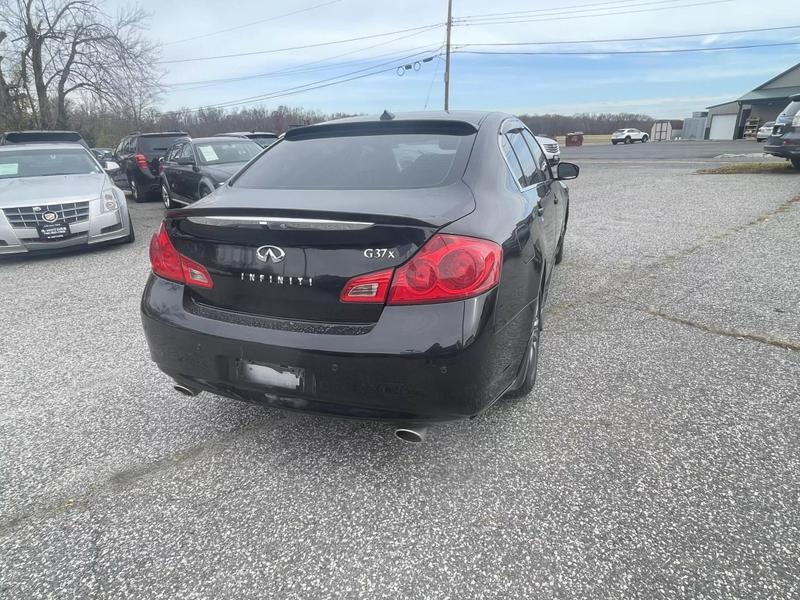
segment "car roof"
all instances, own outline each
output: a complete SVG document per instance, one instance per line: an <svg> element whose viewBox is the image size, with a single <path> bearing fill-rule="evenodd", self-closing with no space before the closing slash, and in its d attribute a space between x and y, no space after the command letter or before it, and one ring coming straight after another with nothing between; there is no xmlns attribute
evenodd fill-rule
<svg viewBox="0 0 800 600"><path fill-rule="evenodd" d="M129 134L128 138L129 137L156 137L179 136L184 136L188 137L189 134L187 132L179 131L174 131L172 132L165 132L143 133L137 133Z"/></svg>
<svg viewBox="0 0 800 600"><path fill-rule="evenodd" d="M242 142L243 138L238 136L230 135L227 136L223 135L217 135L212 137L192 138L187 138L193 143L207 143L224 141L227 139L233 141ZM248 139L243 141L249 141Z"/></svg>
<svg viewBox="0 0 800 600"><path fill-rule="evenodd" d="M278 137L278 134L272 132L252 131L241 131L239 132L233 132L217 134L213 137L219 137L232 136L236 137L241 136L252 136L250 135L265 136Z"/></svg>
<svg viewBox="0 0 800 600"><path fill-rule="evenodd" d="M2 146L0 146L0 152L4 152L19 151L24 148L35 147L36 150L48 150L71 149L80 149L86 151L88 151L84 145L76 142L48 142L44 143L33 143L13 144Z"/></svg>

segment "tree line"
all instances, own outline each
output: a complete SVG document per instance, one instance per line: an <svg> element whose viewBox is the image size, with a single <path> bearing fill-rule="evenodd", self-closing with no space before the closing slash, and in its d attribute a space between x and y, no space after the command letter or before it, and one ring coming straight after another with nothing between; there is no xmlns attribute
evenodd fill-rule
<svg viewBox="0 0 800 600"><path fill-rule="evenodd" d="M560 136L575 132L582 132L586 134L608 134L619 128L637 128L648 132L656 119L647 115L627 113L581 113L570 116L557 114L531 115L520 115L520 119L536 134L555 136Z"/></svg>

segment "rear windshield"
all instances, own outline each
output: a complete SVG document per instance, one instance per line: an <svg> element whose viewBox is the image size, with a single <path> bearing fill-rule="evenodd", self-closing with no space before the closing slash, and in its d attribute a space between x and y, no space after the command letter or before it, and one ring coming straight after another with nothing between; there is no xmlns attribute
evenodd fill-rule
<svg viewBox="0 0 800 600"><path fill-rule="evenodd" d="M184 134L179 136L170 136L140 137L138 144L138 152L139 152L145 155L161 155L165 154L168 148L178 139L186 137Z"/></svg>
<svg viewBox="0 0 800 600"><path fill-rule="evenodd" d="M8 144L29 143L64 142L76 143L82 141L82 137L76 132L12 132L7 134L4 141Z"/></svg>
<svg viewBox="0 0 800 600"><path fill-rule="evenodd" d="M262 151L262 147L252 141L246 140L240 140L238 141L226 141L197 143L195 146L200 163L206 165L216 165L247 162L257 154Z"/></svg>
<svg viewBox="0 0 800 600"><path fill-rule="evenodd" d="M29 148L0 153L0 179L97 173L102 172L95 161L90 157L87 151L75 149L51 150Z"/></svg>
<svg viewBox="0 0 800 600"><path fill-rule="evenodd" d="M790 122L794 117L800 110L800 101L792 101L781 114L780 117L783 117L784 122L788 119Z"/></svg>
<svg viewBox="0 0 800 600"><path fill-rule="evenodd" d="M400 134L359 134L316 138L286 139L274 144L238 178L234 185L246 188L269 189L401 189L443 186L462 176L475 134L405 133Z"/></svg>

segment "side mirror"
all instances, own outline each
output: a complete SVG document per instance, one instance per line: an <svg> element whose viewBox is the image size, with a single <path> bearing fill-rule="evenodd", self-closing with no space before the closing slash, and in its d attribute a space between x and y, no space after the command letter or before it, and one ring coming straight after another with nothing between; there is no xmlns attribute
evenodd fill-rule
<svg viewBox="0 0 800 600"><path fill-rule="evenodd" d="M117 162L109 160L105 162L105 171L109 172L119 170L120 166Z"/></svg>
<svg viewBox="0 0 800 600"><path fill-rule="evenodd" d="M569 180L577 178L579 174L580 168L576 165L572 163L564 162L560 162L557 167L557 175L556 179L561 180Z"/></svg>
<svg viewBox="0 0 800 600"><path fill-rule="evenodd" d="M191 166L195 165L195 162L193 158L189 157L182 157L177 160L177 164L183 166Z"/></svg>

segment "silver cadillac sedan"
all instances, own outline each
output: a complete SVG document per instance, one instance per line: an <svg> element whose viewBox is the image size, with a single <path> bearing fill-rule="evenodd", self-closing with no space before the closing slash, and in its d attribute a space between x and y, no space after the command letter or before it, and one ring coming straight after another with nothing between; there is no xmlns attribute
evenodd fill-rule
<svg viewBox="0 0 800 600"><path fill-rule="evenodd" d="M22 144L0 147L0 254L8 254L56 250L69 247L134 242L134 232L124 194L111 180L95 157L80 144ZM106 168L112 169L117 165L105 164Z"/></svg>

